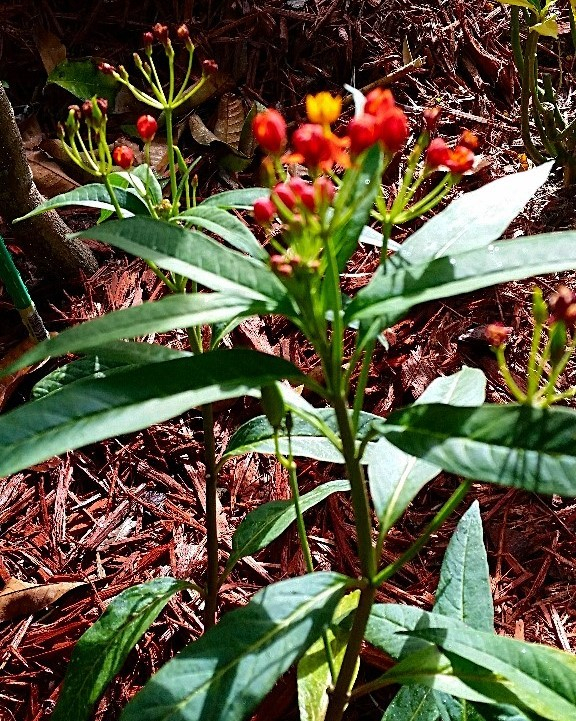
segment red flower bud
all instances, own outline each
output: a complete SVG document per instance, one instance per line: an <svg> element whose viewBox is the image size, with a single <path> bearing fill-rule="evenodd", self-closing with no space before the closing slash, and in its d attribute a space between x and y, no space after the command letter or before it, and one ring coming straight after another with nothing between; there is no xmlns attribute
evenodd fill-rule
<svg viewBox="0 0 576 721"><path fill-rule="evenodd" d="M152 34L154 38L160 42L165 45L167 44L169 38L168 27L160 23L156 23L152 28Z"/></svg>
<svg viewBox="0 0 576 721"><path fill-rule="evenodd" d="M442 111L441 107L437 106L430 108L425 108L423 112L423 119L427 130L431 133L435 131L437 126L439 117Z"/></svg>
<svg viewBox="0 0 576 721"><path fill-rule="evenodd" d="M450 156L451 150L443 138L434 138L429 144L426 155L426 165L430 168L437 168L441 166L445 166Z"/></svg>
<svg viewBox="0 0 576 721"><path fill-rule="evenodd" d="M485 331L485 335L486 339L491 346L498 347L506 343L512 331L512 328L504 326L501 322L496 322L486 326Z"/></svg>
<svg viewBox="0 0 576 721"><path fill-rule="evenodd" d="M96 101L97 106L103 115L106 116L108 112L108 100L104 98L97 98Z"/></svg>
<svg viewBox="0 0 576 721"><path fill-rule="evenodd" d="M125 170L129 169L132 165L134 160L134 154L131 148L121 145L115 148L113 152L113 157L114 163L120 167Z"/></svg>
<svg viewBox="0 0 576 721"><path fill-rule="evenodd" d="M182 41L186 41L190 37L189 30L186 24L181 24L178 28L176 32L177 33L177 37Z"/></svg>
<svg viewBox="0 0 576 721"><path fill-rule="evenodd" d="M78 122L82 117L82 112L79 106L75 104L68 106L68 110L73 112L74 116L74 117Z"/></svg>
<svg viewBox="0 0 576 721"><path fill-rule="evenodd" d="M292 191L296 197L306 208L312 212L315 212L316 201L314 189L312 185L306 182L299 177L293 177L288 181L288 186Z"/></svg>
<svg viewBox="0 0 576 721"><path fill-rule="evenodd" d="M276 109L268 109L256 115L253 121L252 126L253 135L260 146L266 151L274 154L279 153L284 149L287 140L286 131L286 123L282 115Z"/></svg>
<svg viewBox="0 0 576 721"><path fill-rule="evenodd" d="M258 198L253 205L253 214L257 223L263 226L269 225L272 221L276 214L276 208L273 202L268 198Z"/></svg>
<svg viewBox="0 0 576 721"><path fill-rule="evenodd" d="M212 75L218 72L219 67L215 60L211 59L207 59L202 62L202 66L203 74L207 76Z"/></svg>
<svg viewBox="0 0 576 721"><path fill-rule="evenodd" d="M148 32L143 33L142 40L143 45L146 50L151 49L151 47L154 41L154 36L152 32L148 31Z"/></svg>
<svg viewBox="0 0 576 721"><path fill-rule="evenodd" d="M284 183L278 183L273 189L272 193L273 193L272 197L278 198L288 210L292 211L296 205L297 199L295 194L288 184Z"/></svg>
<svg viewBox="0 0 576 721"><path fill-rule="evenodd" d="M150 115L144 115L139 117L136 123L137 132L142 140L147 143L153 139L158 129L158 124L154 117Z"/></svg>
<svg viewBox="0 0 576 721"><path fill-rule="evenodd" d="M377 116L378 133L378 137L383 143L388 151L394 153L400 150L405 144L408 138L409 132L407 119L405 114L399 107L393 107L387 113Z"/></svg>
<svg viewBox="0 0 576 721"><path fill-rule="evenodd" d="M303 125L294 132L292 136L292 144L296 153L302 156L306 165L313 168L318 167L321 163L331 160L333 153L333 145L329 137L326 136L321 125L308 123Z"/></svg>
<svg viewBox="0 0 576 721"><path fill-rule="evenodd" d="M103 62L98 65L98 70L103 73L105 74L112 75L116 70L114 66L108 63L104 62Z"/></svg>
<svg viewBox="0 0 576 721"><path fill-rule="evenodd" d="M321 176L314 181L314 188L316 196L316 202L320 205L324 203L328 205L331 204L334 198L336 190L334 183L328 178L324 176Z"/></svg>
<svg viewBox="0 0 576 721"><path fill-rule="evenodd" d="M464 130L459 138L458 145L467 148L473 152L476 152L478 149L480 144L479 139L475 134L468 130Z"/></svg>
<svg viewBox="0 0 576 721"><path fill-rule="evenodd" d="M373 145L378 141L377 130L377 122L373 115L364 115L357 118L352 119L348 125L347 134L350 139L350 150L353 155L357 155Z"/></svg>
<svg viewBox="0 0 576 721"><path fill-rule="evenodd" d="M377 116L386 113L396 107L396 104L392 92L388 89L376 88L368 93L366 97L366 102L364 108L364 113L370 115Z"/></svg>
<svg viewBox="0 0 576 721"><path fill-rule="evenodd" d="M572 290L562 284L550 298L549 303L549 307L551 315L550 320L552 322L564 321L567 328L572 328L576 320L576 295Z"/></svg>
<svg viewBox="0 0 576 721"><path fill-rule="evenodd" d="M452 173L457 174L461 174L471 169L474 164L474 153L469 149L459 144L453 151L450 151L449 158L447 159L445 164Z"/></svg>
<svg viewBox="0 0 576 721"><path fill-rule="evenodd" d="M91 118L93 114L93 105L91 100L85 100L81 107L81 114L83 119Z"/></svg>

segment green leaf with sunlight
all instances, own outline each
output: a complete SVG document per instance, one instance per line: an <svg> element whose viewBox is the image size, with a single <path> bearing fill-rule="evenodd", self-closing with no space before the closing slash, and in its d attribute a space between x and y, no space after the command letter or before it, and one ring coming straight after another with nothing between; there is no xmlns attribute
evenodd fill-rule
<svg viewBox="0 0 576 721"><path fill-rule="evenodd" d="M98 183L91 183L56 196L40 204L27 214L18 218L13 222L19 222L43 213L47 211L69 206L76 206L98 208L114 212L114 206L111 202L109 194L104 184ZM133 190L116 187L115 194L121 208L126 211L126 218L135 215L149 215L148 209L143 201Z"/></svg>
<svg viewBox="0 0 576 721"><path fill-rule="evenodd" d="M386 423L375 423L375 429L402 450L439 466L447 471L469 478L542 493L576 496L576 410L558 407L546 408L512 405L487 405L477 408L454 407L440 404L415 406L392 413Z"/></svg>
<svg viewBox="0 0 576 721"><path fill-rule="evenodd" d="M411 264L417 264L430 261L447 255L454 255L486 246L499 239L505 230L531 199L535 193L547 180L555 161L550 161L527 171L506 175L461 196L452 201L448 207L435 215L403 242L396 256Z"/></svg>
<svg viewBox="0 0 576 721"><path fill-rule="evenodd" d="M263 248L245 223L229 212L219 207L200 205L180 213L174 220L198 227L213 233L219 236L233 247L254 257L264 260L268 260L268 254Z"/></svg>
<svg viewBox="0 0 576 721"><path fill-rule="evenodd" d="M151 581L128 588L113 599L103 614L80 638L74 648L60 692L57 705L51 717L53 721L86 721L91 717L93 708L108 684L121 669L129 653L175 593L193 587L190 583L170 578L157 578Z"/></svg>
<svg viewBox="0 0 576 721"><path fill-rule="evenodd" d="M327 462L343 463L342 453L323 434L319 427L305 419L294 416L290 436L292 454L297 457L301 456ZM265 416L259 416L242 425L231 437L222 459L224 461L238 455L254 452L275 454L274 430ZM314 416L320 421L337 437L338 425L334 411L329 408L324 409L313 409ZM362 412L359 419L357 440L361 441L372 427L372 422L382 420L378 415ZM279 430L279 445L282 453L288 454L288 435L284 429Z"/></svg>
<svg viewBox="0 0 576 721"><path fill-rule="evenodd" d="M228 248L203 234L169 223L163 223L148 217L135 217L120 221L113 221L75 235L81 238L94 239L111 245L155 263L161 268L182 275L216 291L229 291L259 300L286 301L284 310L289 313L293 307L288 300L286 289L265 263Z"/></svg>
<svg viewBox="0 0 576 721"><path fill-rule="evenodd" d="M318 639L306 652L299 661L297 668L298 703L300 714L300 721L324 721L329 701L328 691L333 684L332 674L326 656L324 639ZM326 631L325 638L330 647L335 671L339 673L345 653L349 636L349 630L343 622L350 613L357 608L359 597L359 591L354 591L343 598L338 605L334 614L334 619ZM359 660L351 683L354 683L359 667Z"/></svg>
<svg viewBox="0 0 576 721"><path fill-rule="evenodd" d="M395 269L391 260L378 270L369 284L359 292L345 310L345 322L350 323L357 320L372 324L370 331L374 336L383 328L389 327L399 320L415 305L481 289L492 285L542 274L558 272L576 267L576 231L565 231L496 242L486 247L414 265L404 265Z"/></svg>
<svg viewBox="0 0 576 721"><path fill-rule="evenodd" d="M274 304L250 300L249 298L218 293L180 294L167 296L159 300L119 310L72 327L52 338L34 346L14 363L1 371L0 376L5 375L49 357L55 357L71 353L96 353L100 347L112 341L127 338L132 338L150 333L161 333L177 328L184 328L225 321L238 317L246 317L253 314L262 314L273 308Z"/></svg>
<svg viewBox="0 0 576 721"><path fill-rule="evenodd" d="M210 196L201 202L197 207L216 207L226 209L251 210L253 205L256 200L269 197L270 193L270 189L262 187L249 188L226 191Z"/></svg>
<svg viewBox="0 0 576 721"><path fill-rule="evenodd" d="M129 703L121 715L121 721L241 721L250 717L253 710L272 688L277 680L314 642L331 619L339 600L351 584L351 580L339 574L320 572L286 580L271 585L258 592L246 605L225 615L221 621L165 665Z"/></svg>
<svg viewBox="0 0 576 721"><path fill-rule="evenodd" d="M285 378L293 378L299 382L305 382L305 378L295 366L280 358L250 350L238 349L223 351L212 351L205 354L125 369L103 378L89 378L75 382L48 396L20 407L0 416L0 477L6 476L69 450L122 434L136 431L169 419L197 406L243 395L259 396L261 386Z"/></svg>
<svg viewBox="0 0 576 721"><path fill-rule="evenodd" d="M369 218L375 198L380 188L383 164L383 156L379 145L373 145L364 155L360 165L351 167L346 171L341 188L335 197L334 210L330 226L330 231L339 271L343 270L347 262L357 246L359 238Z"/></svg>
<svg viewBox="0 0 576 721"><path fill-rule="evenodd" d="M232 550L226 566L225 575L229 572L240 559L252 555L266 546L281 535L293 522L297 518L293 499L268 502L259 506L249 513L237 528L232 539ZM347 491L351 488L348 480L336 480L322 484L316 488L300 497L300 507L302 512L307 511L334 493Z"/></svg>
<svg viewBox="0 0 576 721"><path fill-rule="evenodd" d="M376 444L372 444L368 456L368 477L371 496L380 524L381 533L386 533L401 515L423 486L439 474L442 468L407 454L390 443L386 438L382 438ZM484 401L486 381L484 374L479 370L465 367L456 374L435 379L418 399L415 405L429 403L444 403L452 405L473 407L481 405Z"/></svg>

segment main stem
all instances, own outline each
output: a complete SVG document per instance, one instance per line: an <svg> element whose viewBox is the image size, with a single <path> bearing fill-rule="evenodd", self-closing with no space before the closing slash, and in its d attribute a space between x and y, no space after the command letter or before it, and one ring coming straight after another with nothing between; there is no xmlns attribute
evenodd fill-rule
<svg viewBox="0 0 576 721"><path fill-rule="evenodd" d="M206 504L207 552L207 565L206 592L204 614L204 631L215 625L219 585L219 564L217 514L217 489L218 473L216 461L213 410L212 404L206 404L201 407L204 435L204 449L206 469L205 480Z"/></svg>

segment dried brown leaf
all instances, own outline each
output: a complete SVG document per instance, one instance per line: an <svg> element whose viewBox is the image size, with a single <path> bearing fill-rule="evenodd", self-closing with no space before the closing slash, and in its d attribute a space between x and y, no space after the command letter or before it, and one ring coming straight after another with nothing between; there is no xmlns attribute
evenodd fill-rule
<svg viewBox="0 0 576 721"><path fill-rule="evenodd" d="M56 66L66 60L66 48L59 38L49 31L44 29L37 29L34 33L34 39L45 70L49 76Z"/></svg>
<svg viewBox="0 0 576 721"><path fill-rule="evenodd" d="M41 151L26 151L27 158L31 169L34 181L40 192L44 196L50 198L76 188L80 185L71 178L61 169L57 163L50 159Z"/></svg>
<svg viewBox="0 0 576 721"><path fill-rule="evenodd" d="M235 149L238 149L242 132L245 116L242 101L230 93L226 93L221 97L218 107L217 118L214 130L214 135L219 139Z"/></svg>
<svg viewBox="0 0 576 721"><path fill-rule="evenodd" d="M39 586L21 581L15 578L10 578L0 593L0 623L18 616L29 615L38 611L52 604L73 589L86 584L82 582L62 582Z"/></svg>

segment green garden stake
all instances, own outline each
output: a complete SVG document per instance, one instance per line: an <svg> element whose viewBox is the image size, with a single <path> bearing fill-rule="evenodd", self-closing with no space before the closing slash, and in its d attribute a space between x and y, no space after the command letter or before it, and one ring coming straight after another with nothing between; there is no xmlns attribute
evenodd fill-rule
<svg viewBox="0 0 576 721"><path fill-rule="evenodd" d="M30 336L35 342L40 342L50 337L41 317L38 313L18 270L15 265L1 235L0 237L0 278L3 282L7 291L15 305Z"/></svg>

